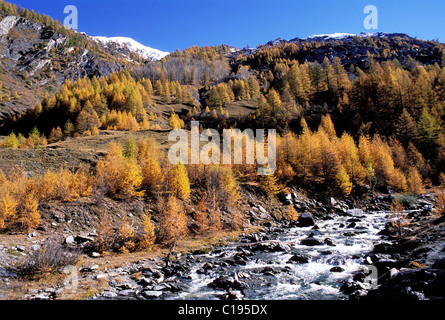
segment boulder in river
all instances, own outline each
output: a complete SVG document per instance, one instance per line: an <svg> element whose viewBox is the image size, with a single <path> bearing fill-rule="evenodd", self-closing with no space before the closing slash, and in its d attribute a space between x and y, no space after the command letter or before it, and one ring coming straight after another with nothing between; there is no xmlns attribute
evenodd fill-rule
<svg viewBox="0 0 445 320"><path fill-rule="evenodd" d="M332 240L331 238L325 238L324 241L325 244L329 246L335 246L335 244Z"/></svg>
<svg viewBox="0 0 445 320"><path fill-rule="evenodd" d="M221 276L208 284L209 287L225 289L227 289L231 288L239 290L247 288L246 284L243 283L235 279L234 277L230 276Z"/></svg>
<svg viewBox="0 0 445 320"><path fill-rule="evenodd" d="M305 212L301 214L298 219L297 224L298 227L305 227L314 226L315 224L314 218L313 218L312 214L308 212Z"/></svg>
<svg viewBox="0 0 445 320"><path fill-rule="evenodd" d="M332 267L330 270L330 272L343 272L344 270L345 269L339 266L334 266L336 267Z"/></svg>
<svg viewBox="0 0 445 320"><path fill-rule="evenodd" d="M322 242L312 236L312 234L306 238L301 240L300 244L303 245L310 246L314 246L321 245L322 243Z"/></svg>
<svg viewBox="0 0 445 320"><path fill-rule="evenodd" d="M251 251L255 251L272 252L286 252L290 250L289 246L283 243L279 242L261 242L263 243L258 243L254 245L251 247Z"/></svg>
<svg viewBox="0 0 445 320"><path fill-rule="evenodd" d="M163 292L161 291L145 290L146 291L142 291L142 296L147 299L155 299L160 297L161 295L162 297Z"/></svg>
<svg viewBox="0 0 445 320"><path fill-rule="evenodd" d="M295 254L286 262L291 263L296 263L300 264L309 263L309 261L308 257L303 255L297 254Z"/></svg>

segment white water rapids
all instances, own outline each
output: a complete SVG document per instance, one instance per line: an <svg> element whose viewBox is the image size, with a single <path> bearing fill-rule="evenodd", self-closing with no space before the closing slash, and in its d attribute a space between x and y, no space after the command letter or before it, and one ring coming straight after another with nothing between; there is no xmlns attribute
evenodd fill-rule
<svg viewBox="0 0 445 320"><path fill-rule="evenodd" d="M231 276L237 281L249 284L241 289L234 290L241 299L262 299L279 300L283 299L338 300L349 298L339 290L342 283L353 276L356 272L363 269L366 254L372 251L374 243L380 239L378 232L383 229L385 224L388 220L388 213L383 212L365 213L360 210L350 210L348 216L338 216L328 220L319 220L316 224L318 228L308 227L293 227L267 233L269 240L276 241L284 245L288 250L279 252L247 251L248 255L243 264L227 264L228 260L232 259L238 254L245 243L233 243L208 254L204 254L193 257L192 268L188 275L188 279L184 280L184 290L165 298L170 299L216 299L228 290L224 288L209 286L218 277ZM300 244L302 240L307 238L310 234L322 244L309 246ZM308 263L293 263L288 260L295 255L307 257ZM325 243L327 237L331 245Z"/></svg>

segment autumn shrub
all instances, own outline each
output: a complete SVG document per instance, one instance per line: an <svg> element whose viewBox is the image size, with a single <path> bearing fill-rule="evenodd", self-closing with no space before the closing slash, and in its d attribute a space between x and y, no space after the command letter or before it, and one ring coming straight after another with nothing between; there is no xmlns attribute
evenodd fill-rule
<svg viewBox="0 0 445 320"><path fill-rule="evenodd" d="M142 184L143 188L153 194L158 192L162 186L164 182L165 178L163 170L161 168L161 155L159 150L154 139L149 139L139 142L138 149L138 155L137 157L141 168L142 180Z"/></svg>
<svg viewBox="0 0 445 320"><path fill-rule="evenodd" d="M0 146L2 147L0 148L10 148L14 149L18 148L20 144L19 140L14 132L13 132L7 136L8 137L4 139Z"/></svg>
<svg viewBox="0 0 445 320"><path fill-rule="evenodd" d="M40 221L40 214L38 208L38 198L36 194L35 185L33 180L25 175L23 171L18 170L11 172L7 177L0 169L0 230L11 229L18 229L26 232L36 228Z"/></svg>
<svg viewBox="0 0 445 320"><path fill-rule="evenodd" d="M136 157L138 154L138 144L135 139L131 134L127 139L124 144L122 153L125 158L136 158Z"/></svg>
<svg viewBox="0 0 445 320"><path fill-rule="evenodd" d="M394 196L394 202L397 202L403 205L404 208L409 209L415 207L419 202L415 195L413 194L397 194L395 195Z"/></svg>
<svg viewBox="0 0 445 320"><path fill-rule="evenodd" d="M171 128L172 129L180 129L184 127L184 123L182 119L180 119L178 115L174 112L172 112L170 117L169 120L169 125Z"/></svg>
<svg viewBox="0 0 445 320"><path fill-rule="evenodd" d="M131 197L135 197L143 195L143 191L139 191L142 181L142 177L139 165L135 159L125 159L123 165L123 170L119 178L118 183L118 191L121 195Z"/></svg>
<svg viewBox="0 0 445 320"><path fill-rule="evenodd" d="M445 214L445 189L442 187L438 189L435 201L435 207L433 213L438 216L444 216Z"/></svg>
<svg viewBox="0 0 445 320"><path fill-rule="evenodd" d="M240 197L240 191L239 186L232 169L228 166L223 166L215 165L210 167L206 174L205 181L205 185L207 190L215 189L214 193L215 193L221 203L229 207L236 205Z"/></svg>
<svg viewBox="0 0 445 320"><path fill-rule="evenodd" d="M138 236L138 240L137 245L138 249L145 251L148 251L152 249L156 241L155 228L151 220L151 216L145 213L142 217L142 225L140 234Z"/></svg>
<svg viewBox="0 0 445 320"><path fill-rule="evenodd" d="M18 202L12 194L8 190L4 183L0 187L0 230L8 228L16 219L16 213L18 205Z"/></svg>
<svg viewBox="0 0 445 320"><path fill-rule="evenodd" d="M57 171L48 170L44 175L36 179L37 194L40 200L46 201L55 200L60 200L65 202L69 202L84 196L89 196L91 193L92 178L89 172L83 169L80 169L74 172L64 168L62 168Z"/></svg>
<svg viewBox="0 0 445 320"><path fill-rule="evenodd" d="M246 216L241 209L237 206L233 207L228 210L227 224L230 229L235 230L241 230L244 228L246 220Z"/></svg>
<svg viewBox="0 0 445 320"><path fill-rule="evenodd" d="M84 109L80 112L76 120L76 128L79 133L82 133L87 131L91 133L93 130L97 130L102 124L96 112L91 104L92 103L87 103L87 104Z"/></svg>
<svg viewBox="0 0 445 320"><path fill-rule="evenodd" d="M25 278L33 278L41 276L47 273L56 273L61 272L64 267L71 265L76 265L80 258L81 252L77 249L68 248L61 244L61 242L51 237L50 239L46 240L39 250L31 252L25 259L9 269L19 276Z"/></svg>
<svg viewBox="0 0 445 320"><path fill-rule="evenodd" d="M54 143L62 140L63 139L63 135L62 131L60 127L57 127L52 129L50 134L48 138L48 142L50 143Z"/></svg>
<svg viewBox="0 0 445 320"><path fill-rule="evenodd" d="M110 253L114 248L117 238L117 234L114 227L111 219L109 215L101 216L100 223L97 225L95 241L88 244L87 245L84 250L88 252L92 252L94 251L103 254Z"/></svg>
<svg viewBox="0 0 445 320"><path fill-rule="evenodd" d="M103 115L101 120L103 127L109 130L130 131L135 131L139 130L139 124L136 119L132 114L125 111L124 112L112 110L108 113Z"/></svg>
<svg viewBox="0 0 445 320"><path fill-rule="evenodd" d="M123 217L118 225L117 230L117 235L115 244L118 248L119 252L123 253L127 253L135 250L136 246L136 229L133 224L133 222L130 222L128 218L125 216Z"/></svg>
<svg viewBox="0 0 445 320"><path fill-rule="evenodd" d="M139 166L136 159L132 158L126 158L123 156L121 148L115 143L111 142L108 148L108 152L104 160L100 161L97 165L96 172L94 178L93 186L96 191L100 190L102 193L116 196L118 195L132 197L140 196L142 193L138 189L140 188L142 181L142 177Z"/></svg>
<svg viewBox="0 0 445 320"><path fill-rule="evenodd" d="M278 178L274 175L272 174L270 175L264 175L260 177L260 185L261 189L265 195L269 200L273 200L276 199L276 195L280 192L281 188L280 187Z"/></svg>

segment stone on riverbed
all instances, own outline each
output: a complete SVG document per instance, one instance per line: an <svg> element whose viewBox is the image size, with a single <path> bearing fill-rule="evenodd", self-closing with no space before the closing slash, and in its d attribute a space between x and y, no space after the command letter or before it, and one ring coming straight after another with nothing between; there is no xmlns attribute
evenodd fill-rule
<svg viewBox="0 0 445 320"><path fill-rule="evenodd" d="M309 258L303 255L296 254L290 258L287 262L290 263L296 263L300 264L309 263Z"/></svg>
<svg viewBox="0 0 445 320"><path fill-rule="evenodd" d="M243 283L237 280L231 276L220 276L220 277L216 279L212 282L207 285L210 287L219 288L223 289L227 289L231 288L239 290L243 289L247 287L246 284Z"/></svg>
<svg viewBox="0 0 445 320"><path fill-rule="evenodd" d="M299 217L296 225L299 227L305 227L314 226L315 224L314 218L313 218L312 214L308 212L303 212Z"/></svg>
<svg viewBox="0 0 445 320"><path fill-rule="evenodd" d="M310 246L314 246L321 245L322 243L322 242L314 238L312 233L306 238L301 240L300 244L303 245Z"/></svg>

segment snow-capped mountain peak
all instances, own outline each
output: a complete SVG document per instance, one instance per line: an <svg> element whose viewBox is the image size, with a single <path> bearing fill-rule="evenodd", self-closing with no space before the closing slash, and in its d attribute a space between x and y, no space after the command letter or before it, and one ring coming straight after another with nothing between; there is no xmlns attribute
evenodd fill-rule
<svg viewBox="0 0 445 320"><path fill-rule="evenodd" d="M96 36L91 37L107 46L108 43L115 43L121 46L126 46L129 50L138 54L146 59L159 60L168 55L170 52L164 52L144 45L131 38L127 37L112 37Z"/></svg>

